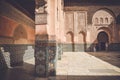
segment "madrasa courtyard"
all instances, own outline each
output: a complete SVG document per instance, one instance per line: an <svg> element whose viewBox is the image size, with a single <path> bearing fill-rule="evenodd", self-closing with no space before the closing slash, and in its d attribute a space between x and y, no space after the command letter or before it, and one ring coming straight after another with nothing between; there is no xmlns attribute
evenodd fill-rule
<svg viewBox="0 0 120 80"><path fill-rule="evenodd" d="M120 78L120 61L119 63L120 57L120 0L108 0L104 1L104 0L99 1L95 0L26 0L22 1L18 0L1 0L0 3L0 80L119 80Z"/></svg>

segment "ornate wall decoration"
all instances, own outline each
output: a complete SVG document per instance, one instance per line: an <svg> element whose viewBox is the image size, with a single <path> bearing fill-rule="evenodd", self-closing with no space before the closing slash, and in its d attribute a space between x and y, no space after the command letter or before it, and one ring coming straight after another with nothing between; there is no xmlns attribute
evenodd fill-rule
<svg viewBox="0 0 120 80"><path fill-rule="evenodd" d="M47 41L36 41L35 50L35 66L36 74L39 76L50 76L52 74L53 75L54 74L55 76L55 65L56 61L55 63L56 59L55 61L56 57L55 59L56 55L56 47L55 43L50 43Z"/></svg>
<svg viewBox="0 0 120 80"><path fill-rule="evenodd" d="M46 51L47 43L46 43L42 41L37 40L35 44L35 67L36 75L41 76L46 76L47 75L46 70L47 70L46 67L46 53L47 55Z"/></svg>
<svg viewBox="0 0 120 80"><path fill-rule="evenodd" d="M43 74L44 74L46 69L45 70L45 66L44 66L40 64L35 66L37 67L35 68L36 72L36 74L37 72L40 77L42 73Z"/></svg>
<svg viewBox="0 0 120 80"><path fill-rule="evenodd" d="M45 60L45 52L41 50L36 53L36 57L39 61L44 60Z"/></svg>
<svg viewBox="0 0 120 80"><path fill-rule="evenodd" d="M72 12L66 12L65 15L65 29L66 31L64 32L73 31L74 25L74 13Z"/></svg>
<svg viewBox="0 0 120 80"><path fill-rule="evenodd" d="M46 33L43 34L41 35L42 34L38 34L36 35L35 48L35 65L36 75L43 77L50 76L52 73L52 75L54 74L55 76L55 67L56 47L55 43L57 42L48 40L48 37L50 40L50 37L53 41L55 39L54 36L51 36ZM35 22L36 20L35 24L40 26L41 25L45 25L46 27L47 23L47 4L48 6L47 0L36 0L36 7L35 12L36 10L35 18Z"/></svg>
<svg viewBox="0 0 120 80"><path fill-rule="evenodd" d="M48 69L49 75L55 75L56 73L56 44L54 43L50 43L49 42L50 46L49 45L47 49L48 55L48 61L49 65L48 63Z"/></svg>

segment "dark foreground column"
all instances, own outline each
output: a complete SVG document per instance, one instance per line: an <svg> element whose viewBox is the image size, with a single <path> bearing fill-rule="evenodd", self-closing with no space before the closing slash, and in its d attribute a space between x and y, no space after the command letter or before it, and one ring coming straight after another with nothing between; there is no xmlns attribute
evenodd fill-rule
<svg viewBox="0 0 120 80"><path fill-rule="evenodd" d="M56 52L57 50L56 45L56 41L48 41L47 53L48 67L48 72L49 76L55 76L56 74L56 68L57 56Z"/></svg>
<svg viewBox="0 0 120 80"><path fill-rule="evenodd" d="M56 73L56 66L55 68L56 64L55 66L56 60L56 43L53 39L52 42L50 39L49 41L49 36L47 30L47 26L49 26L47 22L47 18L48 14L46 10L48 9L46 9L47 7L47 0L36 0L36 9L34 10L36 10L35 14L36 12L35 17L35 26L36 24L35 29L36 32L35 36L36 34L35 43L35 71L36 75L41 77L45 77L53 75L57 74Z"/></svg>
<svg viewBox="0 0 120 80"><path fill-rule="evenodd" d="M54 41L50 41L46 40L42 41L44 40L36 40L35 45L35 71L37 76L43 77L54 76L56 73L56 42Z"/></svg>

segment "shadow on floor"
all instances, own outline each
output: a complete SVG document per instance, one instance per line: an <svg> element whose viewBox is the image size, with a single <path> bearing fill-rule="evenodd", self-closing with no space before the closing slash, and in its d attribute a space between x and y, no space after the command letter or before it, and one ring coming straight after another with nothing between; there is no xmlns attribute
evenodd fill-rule
<svg viewBox="0 0 120 80"><path fill-rule="evenodd" d="M72 76L59 76L53 77L49 77L48 80L120 80L120 76L74 76L70 75Z"/></svg>
<svg viewBox="0 0 120 80"><path fill-rule="evenodd" d="M81 75L77 76L72 76L74 75L67 76L69 75L62 76L58 75L53 77L43 78L36 77L34 73L34 65L26 63L24 63L24 66L12 68L5 71L6 70L0 71L0 80L120 80L120 76L79 76ZM106 52L108 53L104 52L99 52L95 53L91 52L89 53L87 53L94 56L109 63L118 67L120 67L120 61L119 63L120 59L120 55L119 52Z"/></svg>
<svg viewBox="0 0 120 80"><path fill-rule="evenodd" d="M120 68L120 52L86 52L89 54L95 57L100 59L113 65Z"/></svg>
<svg viewBox="0 0 120 80"><path fill-rule="evenodd" d="M24 63L24 66L22 66L11 68L6 70L0 71L0 80L35 80L34 69L34 65L28 64L29 63Z"/></svg>

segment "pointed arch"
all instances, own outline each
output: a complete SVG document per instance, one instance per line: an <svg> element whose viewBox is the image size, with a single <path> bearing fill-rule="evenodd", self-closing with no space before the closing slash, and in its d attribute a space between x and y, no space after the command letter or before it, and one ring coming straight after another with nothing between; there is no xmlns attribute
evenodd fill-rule
<svg viewBox="0 0 120 80"><path fill-rule="evenodd" d="M98 24L99 22L99 20L96 16L95 20L95 24Z"/></svg>
<svg viewBox="0 0 120 80"><path fill-rule="evenodd" d="M86 33L84 31L80 31L79 34L78 40L80 44L81 48L82 51L86 51Z"/></svg>
<svg viewBox="0 0 120 80"><path fill-rule="evenodd" d="M68 44L69 48L71 48L72 51L74 51L74 35L72 31L68 31L66 34L66 40Z"/></svg>
<svg viewBox="0 0 120 80"><path fill-rule="evenodd" d="M66 33L66 38L69 43L73 43L74 41L74 36L72 31L70 31Z"/></svg>
<svg viewBox="0 0 120 80"><path fill-rule="evenodd" d="M109 28L104 27L100 27L97 31L97 35L98 34L103 31L107 33L109 40L108 38L109 42L110 44L113 40L112 41L113 36L112 35L111 36L112 32ZM97 38L97 37L96 36L96 38Z"/></svg>
<svg viewBox="0 0 120 80"><path fill-rule="evenodd" d="M103 24L104 22L102 16L100 19L100 24Z"/></svg>
<svg viewBox="0 0 120 80"><path fill-rule="evenodd" d="M106 16L105 21L106 24L109 23L108 18Z"/></svg>
<svg viewBox="0 0 120 80"><path fill-rule="evenodd" d="M93 17L95 13L101 10L103 10L107 12L115 18L116 18L115 14L114 13L111 9L107 8L101 8L97 10L96 10L94 14L93 13Z"/></svg>
<svg viewBox="0 0 120 80"><path fill-rule="evenodd" d="M14 40L14 44L26 44L27 42L27 33L23 25L18 25L15 29L13 34Z"/></svg>
<svg viewBox="0 0 120 80"><path fill-rule="evenodd" d="M96 10L92 17L92 24L96 24L95 20L96 18L96 17L100 20L100 24L104 24L106 22L111 22L109 24L111 24L114 20L114 24L116 21L116 17L112 10L105 8L101 8L97 10ZM112 22L110 20L111 16L113 21ZM103 16L103 14L104 14L104 15ZM107 20L107 18L108 18L108 19Z"/></svg>

